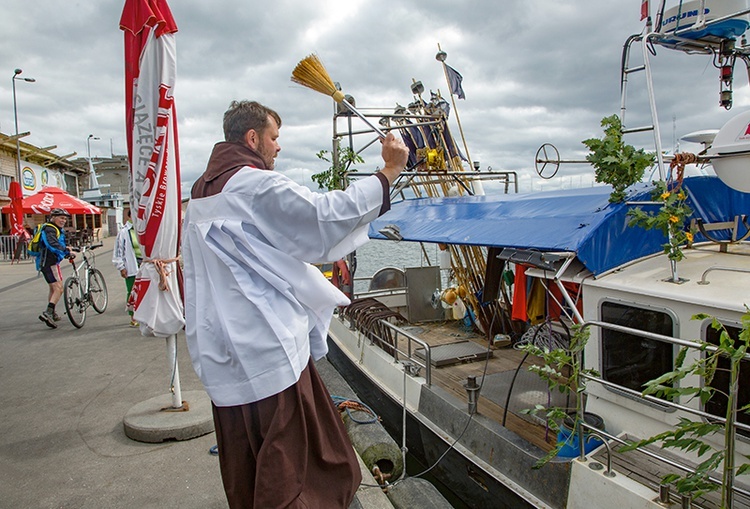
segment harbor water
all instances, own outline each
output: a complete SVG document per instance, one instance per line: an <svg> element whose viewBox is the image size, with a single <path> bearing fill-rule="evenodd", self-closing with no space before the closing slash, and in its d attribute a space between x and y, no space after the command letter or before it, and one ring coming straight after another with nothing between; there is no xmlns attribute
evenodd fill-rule
<svg viewBox="0 0 750 509"><path fill-rule="evenodd" d="M366 291L368 282L358 278L369 278L380 269L386 267L392 267L400 269L425 266L438 264L439 256L439 249L437 244L423 244L424 251L418 242L402 242L386 240L372 240L356 251L357 265L355 275L355 292Z"/></svg>

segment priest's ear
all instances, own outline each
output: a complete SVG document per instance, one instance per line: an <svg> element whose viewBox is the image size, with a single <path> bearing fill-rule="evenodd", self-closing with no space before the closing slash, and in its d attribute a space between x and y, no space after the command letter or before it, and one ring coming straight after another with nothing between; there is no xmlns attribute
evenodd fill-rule
<svg viewBox="0 0 750 509"><path fill-rule="evenodd" d="M245 144L251 148L251 149L256 150L258 147L260 139L260 134L254 129L249 129L245 134L244 138Z"/></svg>

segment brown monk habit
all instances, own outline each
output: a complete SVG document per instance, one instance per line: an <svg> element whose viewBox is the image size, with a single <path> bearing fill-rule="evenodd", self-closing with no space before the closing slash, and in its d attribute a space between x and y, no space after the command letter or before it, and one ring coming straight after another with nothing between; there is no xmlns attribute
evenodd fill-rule
<svg viewBox="0 0 750 509"><path fill-rule="evenodd" d="M359 465L343 423L311 359L295 384L278 394L250 404L228 407L213 407L221 475L230 508L235 509L325 509L348 508L361 481ZM233 175L243 167L266 168L258 154L248 147L239 143L221 142L214 147L206 171L194 184L191 195L194 199L218 194Z"/></svg>

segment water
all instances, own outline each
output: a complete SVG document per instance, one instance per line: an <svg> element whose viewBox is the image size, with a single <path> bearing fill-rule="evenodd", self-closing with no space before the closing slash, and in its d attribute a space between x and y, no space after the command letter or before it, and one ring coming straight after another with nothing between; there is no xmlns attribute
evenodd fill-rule
<svg viewBox="0 0 750 509"><path fill-rule="evenodd" d="M357 266L355 278L369 278L377 271L384 267L393 267L401 269L415 267L421 267L431 265L437 265L439 261L438 255L439 249L437 244L424 244L424 249L427 255L426 259L419 242L398 242L386 240L371 240L357 251ZM368 283L364 281L355 281L355 292L366 291Z"/></svg>
<svg viewBox="0 0 750 509"><path fill-rule="evenodd" d="M369 278L376 272L384 267L394 267L400 269L433 265L439 265L439 249L437 244L423 244L424 250L419 243L411 242L399 242L384 240L370 240L369 242L357 250L357 267L355 278ZM466 509L470 507L465 504L436 478L429 473L420 477L422 477L433 484L453 507L459 509ZM406 470L408 475L416 475L424 471L426 467L410 454L407 454ZM355 292L367 291L368 281L355 281ZM400 443L401 437L394 437L397 443Z"/></svg>

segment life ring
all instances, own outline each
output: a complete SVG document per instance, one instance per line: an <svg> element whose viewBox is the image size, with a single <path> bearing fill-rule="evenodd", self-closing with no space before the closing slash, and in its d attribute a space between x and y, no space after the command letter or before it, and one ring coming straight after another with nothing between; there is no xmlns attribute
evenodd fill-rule
<svg viewBox="0 0 750 509"><path fill-rule="evenodd" d="M331 282L351 300L353 296L353 291L351 275L348 266L343 259L333 263Z"/></svg>

